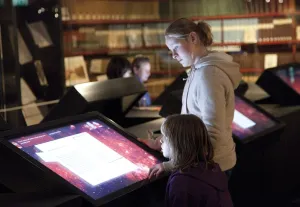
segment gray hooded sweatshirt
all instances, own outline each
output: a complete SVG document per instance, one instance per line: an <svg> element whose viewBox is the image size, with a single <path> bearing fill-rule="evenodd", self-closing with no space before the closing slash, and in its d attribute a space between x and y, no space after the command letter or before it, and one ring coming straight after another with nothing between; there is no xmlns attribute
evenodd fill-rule
<svg viewBox="0 0 300 207"><path fill-rule="evenodd" d="M234 113L234 89L238 86L241 79L241 74L239 70L239 64L233 62L231 56L221 52L212 52L200 59L194 67L189 73L189 76L185 85L182 98L182 105L181 114L193 114L201 118L207 128L214 150L214 161L219 164L223 172L235 166L236 160L235 145L232 136L232 127L231 129Z"/></svg>

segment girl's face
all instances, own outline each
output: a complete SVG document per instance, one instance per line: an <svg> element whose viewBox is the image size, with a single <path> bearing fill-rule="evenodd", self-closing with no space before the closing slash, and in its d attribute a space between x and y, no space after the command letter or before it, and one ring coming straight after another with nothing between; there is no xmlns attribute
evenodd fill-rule
<svg viewBox="0 0 300 207"><path fill-rule="evenodd" d="M178 61L183 67L188 67L194 64L193 55L193 48L192 44L188 39L172 37L168 36L165 36L165 42L167 46L172 53L172 57Z"/></svg>
<svg viewBox="0 0 300 207"><path fill-rule="evenodd" d="M164 133L161 139L161 143L162 143L161 147L162 151L164 157L171 159L172 154L172 150L170 145L167 139L167 137L165 137Z"/></svg>

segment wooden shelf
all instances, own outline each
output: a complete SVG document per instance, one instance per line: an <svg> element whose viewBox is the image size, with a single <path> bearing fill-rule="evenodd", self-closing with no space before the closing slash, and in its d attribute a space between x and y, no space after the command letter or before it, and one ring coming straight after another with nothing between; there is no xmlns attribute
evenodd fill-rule
<svg viewBox="0 0 300 207"><path fill-rule="evenodd" d="M80 55L84 56L95 55L107 54L109 50L110 49L103 48L105 49L101 49L86 51L64 51L64 55L65 57L76 56L82 56Z"/></svg>
<svg viewBox="0 0 300 207"><path fill-rule="evenodd" d="M222 43L218 43L211 45L214 46L235 46L252 45L272 45L289 44L300 44L300 40L288 40L284 41L266 41L254 43L235 42Z"/></svg>
<svg viewBox="0 0 300 207"><path fill-rule="evenodd" d="M150 50L161 49L165 49L168 47L164 46L152 46L150 47L132 48L104 48L95 50L85 51L66 51L64 52L64 56L68 57L73 56L81 55L85 56L94 55L98 55L111 53L118 52L129 52L133 51Z"/></svg>
<svg viewBox="0 0 300 207"><path fill-rule="evenodd" d="M87 25L108 24L133 24L152 23L158 23L171 22L175 20L173 19L100 19L94 20L67 20L63 21L64 26L65 25ZM300 12L293 12L289 13L256 13L252 14L232 15L208 16L199 16L191 17L190 19L194 21L201 20L217 20L230 19L249 18L253 18L274 17L282 17L300 15Z"/></svg>
<svg viewBox="0 0 300 207"><path fill-rule="evenodd" d="M149 47L131 48L104 48L95 50L77 51L65 51L64 54L66 56L72 56L81 55L85 56L94 55L109 54L107 53L122 52L127 53L133 51L150 50L163 49L167 49L167 47L165 46L153 46ZM300 40L293 40L289 41L270 41L266 42L250 43L219 43L211 45L213 46L234 46L253 45L262 45L260 46L266 45L264 46L271 45L278 45L283 44L281 45L288 44L300 44Z"/></svg>
<svg viewBox="0 0 300 207"><path fill-rule="evenodd" d="M263 42L259 42L256 44L261 45L273 45L288 44L299 44L300 42L299 40L290 40L288 41L277 41Z"/></svg>
<svg viewBox="0 0 300 207"><path fill-rule="evenodd" d="M290 13L257 13L249 14L233 15L229 15L211 16L199 16L191 17L190 19L194 20L192 21L203 20L214 20L231 19L249 18L255 18L272 17L284 17L289 16L300 15L300 12L292 12Z"/></svg>
<svg viewBox="0 0 300 207"><path fill-rule="evenodd" d="M148 2L167 2L170 0L143 0L141 1ZM129 2L140 1L142 0L112 0L115 1L126 1ZM96 0L99 1L108 1L106 0ZM83 1L91 1L89 0L80 0Z"/></svg>
<svg viewBox="0 0 300 207"><path fill-rule="evenodd" d="M67 26L68 25L89 25L108 24L134 24L153 23L159 23L168 22L172 22L172 20L166 19L165 20L159 19L131 19L133 20L127 19L122 19L116 20L111 19L105 20L100 19L96 20L69 20L63 21L63 25Z"/></svg>
<svg viewBox="0 0 300 207"><path fill-rule="evenodd" d="M261 73L265 70L262 68L241 68L240 71L242 73Z"/></svg>
<svg viewBox="0 0 300 207"><path fill-rule="evenodd" d="M185 71L184 69L171 69L170 72L166 70L158 71L151 71L151 74L155 75L156 74L160 74L169 75L167 74L174 75L178 75ZM240 68L240 72L243 73L261 73L265 70L262 68Z"/></svg>
<svg viewBox="0 0 300 207"><path fill-rule="evenodd" d="M176 70L172 69L169 71L168 71L164 69L165 70L159 71L151 71L151 74L156 75L178 75L185 71L184 69L179 69L181 70L175 69Z"/></svg>

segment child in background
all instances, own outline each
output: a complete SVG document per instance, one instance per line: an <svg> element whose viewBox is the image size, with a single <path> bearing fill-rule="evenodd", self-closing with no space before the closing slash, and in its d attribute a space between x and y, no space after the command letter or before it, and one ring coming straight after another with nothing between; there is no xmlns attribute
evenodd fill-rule
<svg viewBox="0 0 300 207"><path fill-rule="evenodd" d="M206 128L201 119L194 115L172 115L167 118L161 127L161 131L163 136L161 140L162 144L161 146L164 157L168 157L173 164L174 168L167 185L165 203L167 207L215 207L220 206L225 207L229 207L233 206L231 198L228 189L228 180L226 174L222 172L218 164L213 161L213 148ZM150 178L160 174L154 170L150 170L149 176Z"/></svg>
<svg viewBox="0 0 300 207"><path fill-rule="evenodd" d="M144 56L139 55L133 60L132 65L132 73L138 78L140 82L145 83L149 78L151 74L151 67L149 58ZM149 93L147 92L139 101L139 106L143 107L152 105L151 104L151 99Z"/></svg>
<svg viewBox="0 0 300 207"><path fill-rule="evenodd" d="M120 56L114 56L116 57L112 57L108 64L106 71L107 77L109 79L122 78L131 77L132 75L131 69L131 65L129 61L124 57Z"/></svg>

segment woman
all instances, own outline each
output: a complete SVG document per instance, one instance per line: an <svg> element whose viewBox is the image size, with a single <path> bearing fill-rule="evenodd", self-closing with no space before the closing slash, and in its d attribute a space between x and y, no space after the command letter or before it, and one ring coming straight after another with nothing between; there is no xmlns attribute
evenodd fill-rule
<svg viewBox="0 0 300 207"><path fill-rule="evenodd" d="M182 18L170 24L165 33L165 43L172 53L173 58L177 60L183 67L191 67L184 89L182 99L182 105L181 114L193 114L199 117L204 123L208 131L214 150L214 161L219 164L222 170L229 174L235 165L236 161L235 145L232 138L232 132L231 125L233 120L234 110L234 90L238 85L241 79L241 74L239 71L239 65L232 61L232 56L219 52L209 52L207 48L213 43L213 37L209 25L203 21L197 24L190 20ZM157 165L150 170L159 173L170 170L173 167L168 163ZM154 141L149 139L143 141L151 147L156 149L160 148L159 140Z"/></svg>

